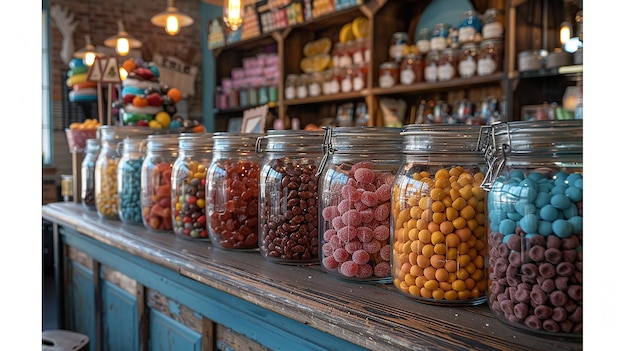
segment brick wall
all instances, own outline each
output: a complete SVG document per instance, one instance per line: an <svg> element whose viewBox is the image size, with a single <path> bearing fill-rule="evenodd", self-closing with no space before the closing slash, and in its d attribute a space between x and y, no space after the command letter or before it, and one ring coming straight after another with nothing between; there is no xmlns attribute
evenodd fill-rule
<svg viewBox="0 0 626 351"><path fill-rule="evenodd" d="M163 28L154 26L150 21L152 16L166 9L167 0L149 1L139 0L106 1L90 0L50 0L50 6L60 5L63 9L73 15L77 25L73 35L74 51L85 47L85 35L89 34L92 44L100 51L111 55L115 54L114 49L104 47L104 40L118 32L118 20L122 18L126 32L142 41L142 47L131 54L139 56L149 62L155 53L165 56L173 56L184 62L195 66L199 69L194 87L195 96L188 98L188 117L195 119L202 119L202 61L200 4L201 0L175 0L175 6L182 12L192 17L195 21L191 26L182 28L177 36L169 36ZM71 174L71 155L68 149L64 131L63 118L63 93L64 79L61 72L70 68L60 57L64 39L54 19L50 18L50 63L52 102L53 147L54 151L53 158L57 174ZM128 57L118 57L118 63L120 64Z"/></svg>

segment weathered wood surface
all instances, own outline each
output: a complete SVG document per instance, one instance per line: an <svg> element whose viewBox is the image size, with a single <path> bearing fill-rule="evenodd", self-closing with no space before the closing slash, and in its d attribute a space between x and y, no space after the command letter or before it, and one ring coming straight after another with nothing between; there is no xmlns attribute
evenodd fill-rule
<svg viewBox="0 0 626 351"><path fill-rule="evenodd" d="M361 284L339 280L326 273L318 266L293 266L277 264L264 259L258 252L236 252L219 249L206 242L197 242L174 237L172 233L151 232L138 225L129 225L117 220L100 219L95 211L85 209L82 205L69 202L59 202L42 206L42 215L45 219L73 229L87 236L161 266L174 270L180 274L272 311L372 350L583 350L582 339L558 339L532 335L512 328L498 321L485 305L466 307L448 307L423 304L404 296L390 284Z"/></svg>

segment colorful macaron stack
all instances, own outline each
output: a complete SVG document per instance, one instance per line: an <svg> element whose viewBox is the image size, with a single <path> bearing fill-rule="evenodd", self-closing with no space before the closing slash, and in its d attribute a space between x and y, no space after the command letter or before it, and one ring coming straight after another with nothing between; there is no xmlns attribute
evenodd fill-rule
<svg viewBox="0 0 626 351"><path fill-rule="evenodd" d="M67 73L66 86L71 89L68 98L70 102L88 102L97 101L97 82L87 81L87 79L89 68L82 59L75 58L70 61L69 65L70 69Z"/></svg>
<svg viewBox="0 0 626 351"><path fill-rule="evenodd" d="M150 62L145 62L140 59L128 59L122 63L122 67L128 72L128 76L122 81L121 100L116 102L117 106L120 108L123 122L126 125L149 126L155 128L177 128L182 127L174 120L177 110L176 105L182 98L182 94L180 90L176 88L171 88L159 81L160 73L158 67Z"/></svg>

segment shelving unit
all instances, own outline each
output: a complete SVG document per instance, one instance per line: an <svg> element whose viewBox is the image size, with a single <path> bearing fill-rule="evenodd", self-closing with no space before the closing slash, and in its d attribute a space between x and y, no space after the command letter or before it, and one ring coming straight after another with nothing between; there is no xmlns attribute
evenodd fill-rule
<svg viewBox="0 0 626 351"><path fill-rule="evenodd" d="M275 47L280 61L280 79L278 89L278 99L274 105L276 118L282 119L287 128L291 117L299 117L302 127L307 123L318 123L335 110L333 106L348 102L366 102L371 125L380 126L384 125L380 102L381 98L401 98L407 102L407 112L425 99L435 99L447 101L450 106L457 101L466 98L476 102L483 98L492 97L505 102L503 121L520 120L521 105L542 103L545 99L559 102L572 74L579 74L582 78L582 65L573 72L562 73L558 69L519 73L516 69L517 53L530 49L537 45L530 37L541 37L547 47L557 47L558 30L547 26L537 28L525 18L535 3L524 0L472 0L472 5L480 14L489 8L495 7L504 11L506 16L504 46L501 70L492 75L467 78L457 78L447 81L430 83L424 82L406 86L399 85L386 89L378 87L379 65L388 60L389 41L394 32L409 32L410 42L414 42L413 34L425 10L433 1L423 1L369 0L360 5L315 18L310 21L280 29L255 38L227 45L212 51L216 61L216 84L220 85L222 79L230 76L230 70L235 67L241 67L242 59L264 51L269 47ZM338 43L340 27L359 16L368 17L370 37L366 39L372 49L365 88L361 91L289 100L284 99L285 77L289 74L301 74L299 63L304 56L301 50L307 42L324 37L330 38L333 43ZM215 126L225 125L228 118L241 115L243 109L214 110L216 121L223 120ZM557 12L552 13L554 18L563 17Z"/></svg>

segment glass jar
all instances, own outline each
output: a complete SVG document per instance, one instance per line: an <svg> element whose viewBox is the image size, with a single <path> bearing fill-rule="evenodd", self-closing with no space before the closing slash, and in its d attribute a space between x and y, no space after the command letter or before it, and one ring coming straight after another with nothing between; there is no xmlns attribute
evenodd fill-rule
<svg viewBox="0 0 626 351"><path fill-rule="evenodd" d="M362 91L365 87L367 79L367 65L364 63L357 65L352 66L352 90L356 92Z"/></svg>
<svg viewBox="0 0 626 351"><path fill-rule="evenodd" d="M297 80L296 83L296 98L302 99L307 97L308 95L308 83L310 79L309 75L305 73L299 75Z"/></svg>
<svg viewBox="0 0 626 351"><path fill-rule="evenodd" d="M366 63L365 56L366 42L366 38L357 38L354 42L354 50L352 56L352 61L353 65L360 65Z"/></svg>
<svg viewBox="0 0 626 351"><path fill-rule="evenodd" d="M416 40L416 45L419 51L419 53L424 54L428 53L430 50L430 44L431 32L429 28L421 28L418 32Z"/></svg>
<svg viewBox="0 0 626 351"><path fill-rule="evenodd" d="M443 23L436 23L431 33L430 46L430 50L441 51L447 47L447 40L449 33L450 29L450 25Z"/></svg>
<svg viewBox="0 0 626 351"><path fill-rule="evenodd" d="M445 81L450 80L457 77L458 55L458 50L450 48L447 48L441 52L438 63L437 70L437 79L440 81Z"/></svg>
<svg viewBox="0 0 626 351"><path fill-rule="evenodd" d="M371 127L344 127L330 128L325 128L324 157L318 169L319 183L318 193L320 198L318 211L321 215L319 221L319 232L320 260L323 268L337 278L359 282L391 282L389 237L390 229L391 183L401 161L400 153L402 141L399 128Z"/></svg>
<svg viewBox="0 0 626 351"><path fill-rule="evenodd" d="M207 225L206 210L205 189L207 169L211 161L213 142L211 134L203 133L184 133L179 136L178 156L172 167L172 189L171 202L172 222L174 234L180 238L196 240L209 240Z"/></svg>
<svg viewBox="0 0 626 351"><path fill-rule="evenodd" d="M489 75L501 71L503 52L503 39L488 39L481 42L478 56L477 73L480 76Z"/></svg>
<svg viewBox="0 0 626 351"><path fill-rule="evenodd" d="M340 75L339 79L340 83L340 91L343 93L348 93L353 91L353 85L352 87L353 79L353 70L352 66L348 67L342 68L340 70Z"/></svg>
<svg viewBox="0 0 626 351"><path fill-rule="evenodd" d="M141 196L142 220L143 224L147 229L163 231L169 231L173 229L172 202L172 167L178 156L178 135L172 134L168 135L150 135L146 140L146 152L141 169Z"/></svg>
<svg viewBox="0 0 626 351"><path fill-rule="evenodd" d="M121 155L118 151L118 144L126 137L144 138L151 134L155 134L159 131L155 128L127 126L100 126L98 130L100 142L100 148L96 162L94 176L96 204L96 209L99 217L109 219L119 219L119 204L118 187L117 168Z"/></svg>
<svg viewBox="0 0 626 351"><path fill-rule="evenodd" d="M477 66L477 59L478 47L476 43L470 42L472 43L467 43L462 46L458 62L458 70L460 77L464 78L468 78L472 77L476 74Z"/></svg>
<svg viewBox="0 0 626 351"><path fill-rule="evenodd" d="M323 77L322 72L315 72L311 74L308 84L308 95L312 97L316 97L321 95L322 93Z"/></svg>
<svg viewBox="0 0 626 351"><path fill-rule="evenodd" d="M259 180L259 252L272 262L290 264L319 264L318 209L318 179L316 174L323 152L322 148L324 135L322 131L270 130L267 135L258 139L255 152L263 157Z"/></svg>
<svg viewBox="0 0 626 351"><path fill-rule="evenodd" d="M395 32L392 36L389 48L389 54L390 60L399 64L403 57L408 53L409 47L409 38L408 33L404 32Z"/></svg>
<svg viewBox="0 0 626 351"><path fill-rule="evenodd" d="M288 74L286 78L284 90L285 92L285 99L288 100L295 99L296 97L296 89L298 82L298 75L296 74Z"/></svg>
<svg viewBox="0 0 626 351"><path fill-rule="evenodd" d="M466 43L475 41L476 37L476 34L480 34L482 29L482 23L477 12L473 10L469 10L463 12L461 16L461 21L458 27L458 40L461 45Z"/></svg>
<svg viewBox="0 0 626 351"><path fill-rule="evenodd" d="M341 67L341 61L342 57L346 54L345 51L345 44L341 42L337 42L333 44L333 48L331 54L331 59L333 64L332 67Z"/></svg>
<svg viewBox="0 0 626 351"><path fill-rule="evenodd" d="M393 188L391 226L392 264L393 283L403 294L420 302L437 305L476 305L486 301L487 277L487 242L485 218L486 205L485 192L481 187L485 167L481 152L477 147L481 126L416 124L406 126L401 134L403 138L403 162L394 180Z"/></svg>
<svg viewBox="0 0 626 351"><path fill-rule="evenodd" d="M141 191L141 169L144 158L145 144L145 138L134 138L130 137L123 140L121 147L121 156L118 163L117 170L117 188L119 203L119 208L118 212L120 220L125 223L142 224Z"/></svg>
<svg viewBox="0 0 626 351"><path fill-rule="evenodd" d="M340 90L339 78L338 77L339 68L330 68L323 72L324 81L322 90L324 95L329 95L338 93Z"/></svg>
<svg viewBox="0 0 626 351"><path fill-rule="evenodd" d="M498 319L510 326L535 334L565 337L582 337L583 331L583 277L583 125L581 120L562 120L558 121L545 121L496 123L492 125L492 133L485 141L485 161L490 167L483 187L488 191L487 204L488 210L489 281L487 293L489 307Z"/></svg>
<svg viewBox="0 0 626 351"><path fill-rule="evenodd" d="M259 245L258 226L258 193L260 166L261 160L255 152L256 139L264 135L257 133L214 133L213 157L207 171L206 180L206 213L208 220L209 237L214 246L224 249L239 250L257 250Z"/></svg>
<svg viewBox="0 0 626 351"><path fill-rule="evenodd" d="M399 80L399 67L398 63L394 62L385 62L380 65L379 72L379 78L378 80L380 88L389 88L395 86Z"/></svg>
<svg viewBox="0 0 626 351"><path fill-rule="evenodd" d="M400 65L400 83L404 85L409 85L420 82L424 81L424 63L423 56L416 54L409 54L404 57Z"/></svg>
<svg viewBox="0 0 626 351"><path fill-rule="evenodd" d="M489 8L484 12L483 18L482 35L483 39L502 38L504 37L504 27L505 17L504 12L496 8Z"/></svg>
<svg viewBox="0 0 626 351"><path fill-rule="evenodd" d="M95 165L100 147L100 141L97 139L87 139L84 157L81 163L81 201L84 206L89 209L95 209Z"/></svg>
<svg viewBox="0 0 626 351"><path fill-rule="evenodd" d="M436 82L438 78L438 67L440 55L440 51L430 51L427 55L425 60L424 73L424 77L425 81L430 82Z"/></svg>
<svg viewBox="0 0 626 351"><path fill-rule="evenodd" d="M354 63L353 59L355 51L357 50L356 43L354 40L350 40L345 43L345 49L343 54L340 58L340 65L339 67L343 68L347 68L352 66Z"/></svg>

